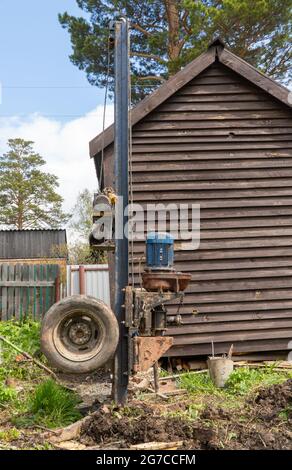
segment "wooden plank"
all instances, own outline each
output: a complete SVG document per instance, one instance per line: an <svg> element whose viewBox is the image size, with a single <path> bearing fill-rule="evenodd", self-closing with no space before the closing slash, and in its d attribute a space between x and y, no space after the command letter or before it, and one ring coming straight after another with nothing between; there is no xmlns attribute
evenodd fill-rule
<svg viewBox="0 0 292 470"><path fill-rule="evenodd" d="M229 239L246 238L244 239L259 237L269 238L275 236L279 237L284 236L292 236L292 227L286 226L288 227L280 228L267 227L263 229L259 228L246 228L244 227L233 230L231 229L223 230L222 229L204 230L201 226L200 235L200 240L212 240ZM147 226L139 228L137 228L137 234L142 235L146 238L148 231ZM171 231L171 223L166 225L166 231ZM188 232L180 230L179 236ZM153 224L154 230L159 227ZM176 244L174 248L176 251Z"/></svg>
<svg viewBox="0 0 292 470"><path fill-rule="evenodd" d="M292 201L290 197L286 197L282 197L274 198L271 197L255 198L246 199L248 198L226 199L214 199L190 201L187 205L190 207L189 212L189 220L191 220L191 207L193 203L193 205L200 204L201 211L205 209L226 208L240 208L244 207L248 208L267 207L278 207L291 206ZM149 201L149 203L143 201L143 204L141 201L140 206L147 210L147 207L150 211L153 205L153 201ZM136 220L139 220L139 217L137 216ZM167 208L167 204L163 207ZM174 203L178 201L175 199ZM158 206L159 202L155 205ZM164 210L162 207L161 212ZM153 220L150 217L149 220ZM169 203L169 208L171 205ZM185 208L184 211L185 214Z"/></svg>
<svg viewBox="0 0 292 470"><path fill-rule="evenodd" d="M264 216L262 217L273 216L278 217L286 215L291 216L292 214L292 208L289 206L285 206L281 205L278 207L269 208L262 207L254 208L254 207L243 209L239 208L233 209L234 208L211 209L201 209L200 213L201 223L203 219L210 219L214 218L219 219L223 218L248 217L257 217ZM158 212L167 214L167 218L169 221L169 215L171 212L174 216L176 214L175 210L171 211L164 208L159 208L155 210L154 204L152 209L149 207L147 214L147 222L152 226L154 224L150 222L156 221ZM135 222L144 221L143 213L140 210L135 217ZM189 210L189 224L191 221L191 213ZM162 229L160 226L160 232Z"/></svg>
<svg viewBox="0 0 292 470"><path fill-rule="evenodd" d="M172 151L172 145L170 148L170 144L178 145L178 141L181 144L193 143L198 144L196 143L210 144L208 143L242 142L246 143L253 142L267 142L286 141L291 142L292 138L292 133L272 134L249 134L251 135L243 134L237 134L232 131L227 132L224 134L218 135L217 133L210 130L209 135L202 136L184 135L180 134L174 135L158 136L158 135L150 137L150 136L141 137L135 136L133 139L133 149L135 153L139 148L140 145L154 145L155 152L159 152L160 146L162 144L169 144L169 147Z"/></svg>
<svg viewBox="0 0 292 470"><path fill-rule="evenodd" d="M292 279L292 263L291 267L283 268L276 267L272 269L237 269L231 270L203 271L205 272L198 271L192 272L192 281L204 281L217 280L228 279L232 280L237 279L246 279L265 278L286 277L290 276Z"/></svg>
<svg viewBox="0 0 292 470"><path fill-rule="evenodd" d="M256 282L254 285L254 289L249 291L239 291L233 290L230 292L200 293L190 294L186 294L184 300L184 304L192 304L194 305L203 303L241 302L261 301L274 300L292 300L292 290L289 288L273 289L269 289L257 290Z"/></svg>
<svg viewBox="0 0 292 470"><path fill-rule="evenodd" d="M174 337L184 335L197 335L201 334L214 333L215 330L217 335L220 331L220 333L227 332L236 332L234 333L249 331L254 330L258 331L263 330L269 330L289 328L291 329L292 325L292 311L291 314L290 319L284 318L286 319L260 320L251 321L225 322L213 324L206 323L203 325L198 324L194 325L184 325L179 328L167 328L167 335L174 336Z"/></svg>
<svg viewBox="0 0 292 470"><path fill-rule="evenodd" d="M14 287L9 287L8 290L8 313L7 317L9 321L11 319L14 317L15 313L15 302L14 291ZM10 263L8 265L8 280L10 281L14 281L15 277L15 265Z"/></svg>
<svg viewBox="0 0 292 470"><path fill-rule="evenodd" d="M281 237L273 237L272 241L269 237L247 238L226 239L212 240L201 240L199 249L202 251L206 250L233 249L259 248L266 247L270 248L281 247L287 247L292 246L292 236L286 237ZM145 251L145 242L135 242L135 254ZM177 247L177 252L179 249Z"/></svg>
<svg viewBox="0 0 292 470"><path fill-rule="evenodd" d="M188 82L189 84L177 92L175 96L180 96L192 94L196 95L197 94L202 96L212 94L219 94L226 95L233 94L252 93L256 92L255 87L241 82L225 84L224 83L210 84L204 83L206 84L198 84L196 80Z"/></svg>
<svg viewBox="0 0 292 470"><path fill-rule="evenodd" d="M230 73L230 75L234 75L228 68L219 63L215 62L215 63L211 65L200 74L200 76L226 76L226 74Z"/></svg>
<svg viewBox="0 0 292 470"><path fill-rule="evenodd" d="M176 202L179 200L187 200L189 204L196 203L201 200L218 199L227 199L231 198L235 199L242 198L247 198L251 199L263 197L273 197L275 198L283 196L292 196L292 188L271 188L255 189L252 192L248 189L239 190L231 189L220 190L214 191L210 190L204 191L188 191L184 193L180 191L170 190L166 192L157 191L153 194L145 192L134 191L135 202L145 204L145 202L149 203L165 201L167 205L169 200Z"/></svg>
<svg viewBox="0 0 292 470"><path fill-rule="evenodd" d="M167 173L172 171L179 173L187 171L195 171L202 170L206 171L211 170L232 170L236 169L243 170L255 169L260 168L265 170L277 168L279 169L284 168L292 168L292 158L280 159L282 158L274 159L257 159L241 160L217 161L219 160L210 161L202 159L196 162L190 161L185 161L182 166L182 162L169 162L166 166L165 162L138 163L136 162L133 166L134 173L156 172ZM292 141L291 143L291 149L292 147Z"/></svg>
<svg viewBox="0 0 292 470"><path fill-rule="evenodd" d="M178 255L179 253L175 252L175 266L178 271L183 271L192 273L194 280L202 278L210 279L220 277L222 274L222 278L235 275L239 278L243 278L248 273L250 278L257 277L257 271L262 271L263 273L267 273L267 278L269 273L275 272L275 276L277 276L278 271L289 272L292 267L292 256L280 258L275 257L248 259L234 259L208 260L198 261L190 254L188 260L184 260L181 262ZM134 273L137 274L140 272L139 262L135 259L134 264ZM230 270L234 274L229 274Z"/></svg>
<svg viewBox="0 0 292 470"><path fill-rule="evenodd" d="M34 291L33 287L28 287L29 291L29 316L30 316L34 319L35 319L34 314ZM28 285L30 285L30 283L34 284L34 265L29 265L29 281L30 281Z"/></svg>
<svg viewBox="0 0 292 470"><path fill-rule="evenodd" d="M231 344L234 344L234 353L247 352L249 353L254 351L258 352L263 351L274 351L287 350L288 346L288 342L287 338L281 338L265 340L242 341L234 342L232 341L232 337L230 337L229 341L221 343L215 341L215 353L218 354L227 353L230 348ZM185 344L182 346L176 345L166 352L165 356L171 357L174 356L178 357L198 355L211 355L211 343L204 344L200 344L193 343L189 344Z"/></svg>
<svg viewBox="0 0 292 470"><path fill-rule="evenodd" d="M44 300L43 287L40 286L39 289L39 297L40 315L42 319L44 314L45 313L44 306ZM44 280L43 265L40 265L39 268L39 280L42 282Z"/></svg>
<svg viewBox="0 0 292 470"><path fill-rule="evenodd" d="M133 154L133 168L140 162L163 162L167 165L168 162L176 162L180 160L182 165L188 161L198 161L202 160L207 161L226 160L226 161L239 159L247 162L250 159L267 159L271 160L279 158L291 158L292 154L292 150L284 148L270 149L250 149L243 151L237 149L229 150L205 151L203 147L199 150L195 150L191 152L175 152L169 151L169 153L159 152L151 151L153 152L143 154L139 153Z"/></svg>
<svg viewBox="0 0 292 470"><path fill-rule="evenodd" d="M239 120L234 119L201 121L183 121L179 120L175 121L144 121L135 126L134 130L151 130L155 129L156 131L160 130L185 129L210 129L242 128L251 128L266 127L268 126L274 128L291 127L291 119L288 117L284 118L276 118L275 116L270 118L249 119L249 117Z"/></svg>
<svg viewBox="0 0 292 470"><path fill-rule="evenodd" d="M209 142L205 144L195 142L191 144L180 143L174 144L169 149L169 145L140 145L132 147L135 154L144 153L142 154L155 153L171 152L175 153L180 152L192 152L220 151L227 151L232 152L237 150L242 151L243 149L250 150L261 151L259 150L270 149L275 151L278 151L273 149L283 149L284 151L292 148L292 141L274 141L268 142L262 141L254 142L250 141L246 142L237 142L232 139L228 141L222 142Z"/></svg>
<svg viewBox="0 0 292 470"><path fill-rule="evenodd" d="M271 247L243 249L227 249L223 252L222 250L193 250L187 251L187 250L179 252L178 250L176 253L176 259L181 262L192 260L194 264L202 260L206 261L225 260L231 260L235 263L242 258L262 258L283 257L287 257L291 258L291 247L275 247L271 246ZM143 252L135 250L135 262L138 262L138 258L140 257Z"/></svg>
<svg viewBox="0 0 292 470"><path fill-rule="evenodd" d="M46 287L45 290L45 313L47 312L50 306L50 301L49 299L50 291L49 287ZM44 265L44 274L45 278L47 281L50 280L50 265Z"/></svg>
<svg viewBox="0 0 292 470"><path fill-rule="evenodd" d="M23 294L22 292L23 297L22 304L22 319L23 319L27 318L30 312L30 291L29 287L26 286L22 288L23 290ZM29 281L29 265L25 263L22 267L22 281L28 283Z"/></svg>
<svg viewBox="0 0 292 470"><path fill-rule="evenodd" d="M2 314L1 319L3 320L7 320L8 318L8 289L4 287L0 290L2 290ZM8 265L7 263L3 263L2 266L1 278L2 282L8 280Z"/></svg>
<svg viewBox="0 0 292 470"><path fill-rule="evenodd" d="M4 282L0 281L0 287L4 286L5 287L12 287L16 288L23 287L28 287L33 288L41 286L45 287L47 286L51 287L54 286L54 281L39 281L35 280L29 281L21 281L16 280L12 281L6 281ZM33 265L36 266L37 268L37 265Z"/></svg>
<svg viewBox="0 0 292 470"><path fill-rule="evenodd" d="M14 316L15 311L15 307L14 288L9 286L8 291L8 305L7 316L8 320L11 320ZM15 277L15 268L14 264L9 263L8 268L8 278L10 281L14 281Z"/></svg>
<svg viewBox="0 0 292 470"><path fill-rule="evenodd" d="M193 294L206 292L214 294L218 292L245 291L251 291L253 290L262 291L270 289L279 289L292 287L292 278L291 276L288 277L278 277L262 279L242 279L238 280L234 279L220 280L213 280L201 282L191 282L189 286L189 290L191 290Z"/></svg>
<svg viewBox="0 0 292 470"><path fill-rule="evenodd" d="M203 74L201 76L197 77L189 83L191 84L195 83L197 85L204 85L202 86L209 85L218 85L223 84L227 85L234 84L238 84L238 77L235 76L231 74L226 74L214 77Z"/></svg>
<svg viewBox="0 0 292 470"><path fill-rule="evenodd" d="M240 179L249 180L247 179L275 178L284 177L282 178L292 177L292 170L289 168L280 168L275 170L273 169L247 169L234 171L230 170L226 170L223 172L214 171L210 170L206 171L202 170L194 171L187 171L183 170L178 172L176 171L170 171L166 174L163 172L151 173L150 171L141 175L134 173L133 176L133 181L136 183L142 183L152 181L166 182L173 181L181 181L200 180L200 181L204 180L214 182L214 180L221 180Z"/></svg>
<svg viewBox="0 0 292 470"><path fill-rule="evenodd" d="M254 101L263 102L267 102L267 98L265 94L255 93L248 91L244 91L240 93L232 93L220 94L215 92L207 94L201 94L187 93L187 89L182 93L176 94L168 100L167 99L167 103L176 103L189 102L198 103L221 102L225 103L228 102L256 102Z"/></svg>
<svg viewBox="0 0 292 470"><path fill-rule="evenodd" d="M210 321L220 315L235 315L240 319L242 315L248 312L252 312L253 315L260 317L266 312L279 311L289 311L289 315L291 313L292 301L288 299L261 301L256 300L249 302L242 302L222 303L218 302L214 304L200 304L199 302L195 302L188 304L184 304L180 309L181 315L193 315L194 320L201 317L203 321ZM177 304L172 306L172 308L177 310ZM194 309L197 313L193 314Z"/></svg>
<svg viewBox="0 0 292 470"><path fill-rule="evenodd" d="M274 178L267 177L262 179L256 178L249 180L236 181L232 180L202 181L185 181L184 183L176 182L175 184L172 182L154 182L151 184L147 182L143 182L138 184L134 184L134 191L138 189L141 191L154 191L172 190L174 189L187 191L196 190L202 190L233 189L256 189L274 187L278 188L283 187L287 188L292 187L292 178L279 178L275 176Z"/></svg>
<svg viewBox="0 0 292 470"><path fill-rule="evenodd" d="M233 331L232 334L228 333L220 332L208 333L204 334L204 333L196 335L196 334L184 336L174 336L174 345L184 345L192 343L201 344L207 343L211 344L212 341L217 343L222 342L230 341L233 343L237 341L263 340L266 339L279 339L283 338L287 339L287 343L291 338L291 328L287 328L266 330L250 331L245 332L241 331Z"/></svg>
<svg viewBox="0 0 292 470"><path fill-rule="evenodd" d="M198 129L173 129L159 130L153 129L145 130L141 130L137 127L133 132L133 140L166 137L198 137L196 138L214 136L229 136L230 132L237 137L252 137L278 135L286 134L290 135L292 131L292 120L290 127L258 127L244 128L240 127L232 128L231 132L228 128Z"/></svg>
<svg viewBox="0 0 292 470"><path fill-rule="evenodd" d="M191 121L214 120L219 121L225 120L258 119L272 119L279 118L283 119L285 118L289 119L289 112L283 109L278 110L271 110L261 111L262 110L255 111L223 111L219 112L213 111L208 111L200 110L202 111L180 112L159 112L153 113L147 117L147 121L157 122L162 121ZM237 122L237 126L239 125Z"/></svg>
<svg viewBox="0 0 292 470"><path fill-rule="evenodd" d="M260 100L246 102L244 101L223 101L204 102L204 104L201 102L197 103L192 101L177 101L179 102L168 101L164 104L159 107L159 112L190 112L197 111L201 112L212 111L234 111L251 110L255 111L268 110L281 110L281 105L272 101L258 101Z"/></svg>
<svg viewBox="0 0 292 470"><path fill-rule="evenodd" d="M292 277L292 267L282 268L276 267L272 269L234 269L224 270L225 266L223 265L223 270L211 271L193 271L191 265L188 271L192 276L192 281L195 281L203 283L214 280L229 280L231 281L243 279L253 279L256 283L258 278L273 278ZM136 273L135 280L137 284L139 281L138 273L139 273L138 267L136 267ZM179 266L175 268L180 269ZM190 285L193 287L193 284ZM184 264L184 268L186 268Z"/></svg>
<svg viewBox="0 0 292 470"><path fill-rule="evenodd" d="M16 320L20 320L20 312L21 292L19 287L16 287L17 286L17 282L20 282L21 280L21 266L19 263L15 265L15 309L15 314L14 312L15 318Z"/></svg>
<svg viewBox="0 0 292 470"><path fill-rule="evenodd" d="M207 315L201 314L192 315L189 313L182 313L182 317L183 325L198 325L202 324L215 330L217 329L217 324L223 323L234 324L238 323L241 324L241 322L246 321L252 322L254 324L253 328L256 328L257 321L266 320L288 319L291 320L292 318L292 312L291 308L288 310L265 310L257 312L243 311L245 312L232 312L208 314Z"/></svg>

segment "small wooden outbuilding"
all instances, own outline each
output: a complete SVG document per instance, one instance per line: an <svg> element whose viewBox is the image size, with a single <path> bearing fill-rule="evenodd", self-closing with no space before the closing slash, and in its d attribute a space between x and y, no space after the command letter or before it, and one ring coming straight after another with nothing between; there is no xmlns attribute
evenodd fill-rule
<svg viewBox="0 0 292 470"><path fill-rule="evenodd" d="M134 201L143 204L150 202L178 202L199 203L201 207L201 241L199 250L176 251L176 269L192 273L192 281L186 293L184 303L180 310L185 325L168 331L175 336L175 346L169 351L169 356L194 356L210 354L212 340L217 354L227 352L232 342L236 354L267 354L277 357L292 349L292 97L287 89L261 73L225 48L221 40L215 40L207 51L166 82L156 91L136 106L132 112L133 160L133 181ZM90 142L90 154L94 159L98 173L101 160L101 151L104 146L104 186L113 186L113 149L114 135L112 126ZM137 242L134 247L135 265L138 272L138 261L144 246ZM174 305L171 314L178 308Z"/></svg>
<svg viewBox="0 0 292 470"><path fill-rule="evenodd" d="M41 319L50 306L64 295L66 282L67 247L66 230L0 230L0 321L13 319L19 320L29 316L37 320Z"/></svg>

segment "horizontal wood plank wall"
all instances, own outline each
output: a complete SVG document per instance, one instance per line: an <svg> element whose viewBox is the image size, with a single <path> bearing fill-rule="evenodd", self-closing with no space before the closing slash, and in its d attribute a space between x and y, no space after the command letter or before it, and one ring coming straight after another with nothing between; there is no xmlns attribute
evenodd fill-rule
<svg viewBox="0 0 292 470"><path fill-rule="evenodd" d="M186 293L184 303L180 310L185 325L168 330L175 338L175 344L169 355L193 355L210 354L212 340L217 353L226 352L233 342L237 352L285 350L292 339L292 114L288 108L223 66L215 64L209 68L136 125L133 130L133 176L134 202L144 204L156 202L178 202L201 203L201 245L198 251L180 251L176 253L176 269L192 273L192 281ZM139 259L144 254L145 244L136 242L134 248L135 278L138 283ZM107 175L112 164L106 161ZM178 306L173 306L169 313L174 313Z"/></svg>
<svg viewBox="0 0 292 470"><path fill-rule="evenodd" d="M26 264L0 263L0 320L4 321L13 319L22 320L27 317L31 317L35 320L40 320L46 312L56 301L56 283L60 283L60 266L57 264Z"/></svg>

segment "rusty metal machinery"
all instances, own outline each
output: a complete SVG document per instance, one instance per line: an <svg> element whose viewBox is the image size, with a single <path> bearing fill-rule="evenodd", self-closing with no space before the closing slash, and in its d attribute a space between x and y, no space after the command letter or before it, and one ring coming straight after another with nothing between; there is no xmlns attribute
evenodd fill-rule
<svg viewBox="0 0 292 470"><path fill-rule="evenodd" d="M147 235L146 242L146 263L142 277L142 284L141 288L131 287L125 287L125 323L129 333L129 370L134 373L148 370L152 366L157 364L158 359L173 345L173 338L165 335L168 326L180 325L182 321L180 315L168 316L166 304L177 299L182 303L183 293L191 278L190 274L177 272L174 267L174 242L172 237L169 233L152 232Z"/></svg>

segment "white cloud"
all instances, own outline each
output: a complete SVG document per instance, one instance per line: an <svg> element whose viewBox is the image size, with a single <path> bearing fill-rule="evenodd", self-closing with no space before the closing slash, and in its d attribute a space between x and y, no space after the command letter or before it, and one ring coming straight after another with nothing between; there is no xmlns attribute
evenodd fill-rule
<svg viewBox="0 0 292 470"><path fill-rule="evenodd" d="M39 114L33 114L24 119L17 116L9 118L0 118L0 154L7 150L7 139L18 137L35 142L35 148L47 162L46 170L58 176L60 185L59 191L64 199L64 208L69 211L74 204L79 191L85 188L92 190L97 189L97 182L93 160L89 159L89 141L99 133L102 129L103 106L98 106L97 108L82 117L63 123L57 120L47 118ZM113 122L113 105L109 105L107 109L107 125Z"/></svg>

